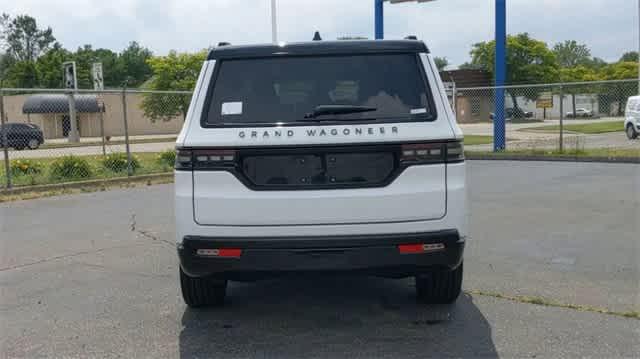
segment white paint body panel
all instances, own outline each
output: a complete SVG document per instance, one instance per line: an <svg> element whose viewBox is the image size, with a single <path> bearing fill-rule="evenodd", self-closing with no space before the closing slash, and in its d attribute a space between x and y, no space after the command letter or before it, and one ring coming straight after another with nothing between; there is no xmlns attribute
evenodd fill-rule
<svg viewBox="0 0 640 359"><path fill-rule="evenodd" d="M624 130L627 128L628 124L632 124L636 130L636 132L640 132L640 96L633 96L628 98L625 114Z"/></svg>
<svg viewBox="0 0 640 359"><path fill-rule="evenodd" d="M445 215L446 194L445 177L445 164L413 167L407 168L396 180L386 187L374 188L297 191L253 191L249 189L234 176L228 172L204 172L194 175L194 205L195 221L203 225L268 226L312 224L338 224L410 221L436 219Z"/></svg>
<svg viewBox="0 0 640 359"><path fill-rule="evenodd" d="M465 163L414 166L407 168L387 187L373 188L297 191L253 191L228 172L189 172L177 171L175 176L177 241L181 242L184 235L226 237L230 240L241 237L278 237L283 239L310 236L378 234L409 233L456 229L466 238L466 207ZM421 57L429 83L438 117L436 121L386 124L325 126L315 125L276 128L285 136L252 136L252 131L274 131L274 128L201 128L200 121L206 95L215 66L215 61L207 61L202 69L185 123L177 141L177 147L241 147L356 144L461 139L462 133L457 125L431 56L424 53ZM325 129L327 136L308 136L307 131ZM357 128L362 128L362 136L353 136ZM383 134L379 127L386 127Z"/></svg>

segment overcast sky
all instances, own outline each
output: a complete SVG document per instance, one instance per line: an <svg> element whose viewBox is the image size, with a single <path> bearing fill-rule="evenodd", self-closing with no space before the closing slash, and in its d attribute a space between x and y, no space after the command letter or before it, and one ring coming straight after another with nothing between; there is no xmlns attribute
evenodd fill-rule
<svg viewBox="0 0 640 359"><path fill-rule="evenodd" d="M164 54L170 50L191 51L207 47L222 41L238 44L269 42L271 38L270 17L270 0L0 0L0 11L15 15L25 13L35 17L40 26L51 26L57 39L67 48L74 49L84 43L120 51L129 41L135 40L150 48L157 54ZM609 61L617 60L623 52L636 49L638 45L638 0L507 0L508 33L526 32L551 44L568 39L574 39L589 45L593 55ZM454 66L467 61L472 43L492 39L494 0L439 0L431 3L387 4L385 8L386 38L400 38L413 33L426 42L436 56L446 56ZM373 37L373 0L278 0L279 39L283 41L310 41L315 30L319 30L325 40L342 36L358 36Z"/></svg>

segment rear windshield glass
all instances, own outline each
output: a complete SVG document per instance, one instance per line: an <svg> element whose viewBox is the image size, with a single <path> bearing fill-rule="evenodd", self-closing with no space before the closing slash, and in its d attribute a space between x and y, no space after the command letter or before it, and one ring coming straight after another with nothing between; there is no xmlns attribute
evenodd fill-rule
<svg viewBox="0 0 640 359"><path fill-rule="evenodd" d="M351 113L334 113L315 116L313 120L332 121L360 120L365 121L413 120L420 121L435 119L431 98L418 65L418 60L415 54L373 55L265 58L259 59L228 60L220 62L209 105L209 110L203 121L204 126L229 125L262 125L310 122L310 116L318 106L357 106L366 107L367 111Z"/></svg>

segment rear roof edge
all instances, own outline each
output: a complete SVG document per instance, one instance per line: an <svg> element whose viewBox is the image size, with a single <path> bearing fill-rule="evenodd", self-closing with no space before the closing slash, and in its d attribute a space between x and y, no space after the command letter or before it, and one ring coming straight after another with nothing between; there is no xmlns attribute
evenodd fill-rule
<svg viewBox="0 0 640 359"><path fill-rule="evenodd" d="M321 41L293 43L278 45L270 44L254 45L232 46L223 46L210 50L207 60L253 58L266 57L289 56L328 55L364 54L377 53L430 53L424 42L413 40L360 40L356 41L346 40L341 41Z"/></svg>

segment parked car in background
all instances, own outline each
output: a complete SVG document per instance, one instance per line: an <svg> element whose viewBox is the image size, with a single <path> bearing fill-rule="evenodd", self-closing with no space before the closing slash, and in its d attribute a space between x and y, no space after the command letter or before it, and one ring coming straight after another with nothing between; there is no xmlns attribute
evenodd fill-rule
<svg viewBox="0 0 640 359"><path fill-rule="evenodd" d="M640 96L634 96L629 98L627 104L625 114L625 119L624 126L626 134L629 139L637 139L639 135L640 131Z"/></svg>
<svg viewBox="0 0 640 359"><path fill-rule="evenodd" d="M37 126L33 124L21 123L7 123L4 125L0 126L0 147L5 147L13 148L17 150L21 150L25 148L36 149L44 142L44 138L42 130Z"/></svg>
<svg viewBox="0 0 640 359"><path fill-rule="evenodd" d="M577 108L575 112L571 111L567 112L566 115L568 118L581 117L585 117L585 118L589 117L593 117L593 112L594 111L583 108Z"/></svg>
<svg viewBox="0 0 640 359"><path fill-rule="evenodd" d="M525 111L520 108L505 108L505 119L508 120L516 118L514 119L532 118L535 114L531 111ZM494 112L490 113L490 119L494 120L495 114Z"/></svg>

